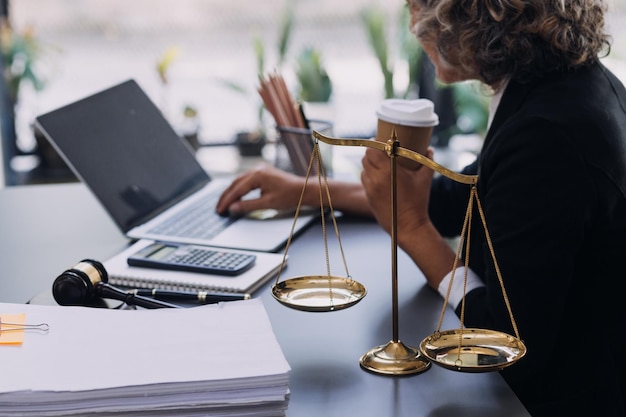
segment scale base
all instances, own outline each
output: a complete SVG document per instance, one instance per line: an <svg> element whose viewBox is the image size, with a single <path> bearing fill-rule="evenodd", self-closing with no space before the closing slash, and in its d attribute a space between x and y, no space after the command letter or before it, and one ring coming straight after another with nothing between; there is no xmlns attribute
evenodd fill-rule
<svg viewBox="0 0 626 417"><path fill-rule="evenodd" d="M373 373L388 375L405 375L421 373L429 369L431 365L430 361L423 356L418 349L406 346L401 341L391 341L384 345L378 346L365 353L360 359L360 364L363 369Z"/></svg>

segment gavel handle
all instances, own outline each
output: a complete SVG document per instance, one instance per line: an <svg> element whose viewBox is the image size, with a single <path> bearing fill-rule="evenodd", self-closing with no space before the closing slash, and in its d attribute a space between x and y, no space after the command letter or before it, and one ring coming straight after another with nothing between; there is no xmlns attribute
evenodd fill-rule
<svg viewBox="0 0 626 417"><path fill-rule="evenodd" d="M122 301L129 305L134 305L148 309L165 308L182 308L180 306L163 301L134 294L133 292L127 292L117 288L107 283L100 282L95 285L95 291L98 296Z"/></svg>

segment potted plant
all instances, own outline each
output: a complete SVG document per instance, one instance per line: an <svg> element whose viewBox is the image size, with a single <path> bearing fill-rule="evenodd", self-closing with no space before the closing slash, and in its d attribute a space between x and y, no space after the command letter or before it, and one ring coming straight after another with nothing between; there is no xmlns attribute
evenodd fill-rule
<svg viewBox="0 0 626 417"><path fill-rule="evenodd" d="M257 156L261 154L262 150L266 143L267 137L264 122L264 109L263 104L259 101L257 108L257 126L249 130L237 132L235 138L235 143L241 156ZM256 59L257 77L261 77L264 71L265 51L264 43L260 37L255 36L253 40L253 47ZM233 83L229 83L232 89L241 93L247 94L247 90L239 85ZM256 93L254 93L257 101Z"/></svg>
<svg viewBox="0 0 626 417"><path fill-rule="evenodd" d="M302 104L306 117L310 119L323 120L331 122L333 118L331 103L333 88L331 80L322 62L322 55L320 51L313 47L305 47L297 57L295 73L298 83L298 87L297 98Z"/></svg>
<svg viewBox="0 0 626 417"><path fill-rule="evenodd" d="M20 32L14 30L5 16L0 21L0 46L2 77L0 87L2 104L0 106L0 121L4 163L5 167L5 183L12 185L17 184L17 175L10 167L11 160L16 156L23 155L34 151L27 152L19 148L16 125L16 113L19 106L20 90L25 82L30 83L35 91L40 91L45 87L45 83L38 71L36 64L44 49L31 26ZM37 147L34 152L38 154L41 163L45 163L45 151L41 149L42 144L37 140Z"/></svg>
<svg viewBox="0 0 626 417"><path fill-rule="evenodd" d="M259 156L267 141L267 134L264 117L265 111L263 104L256 91L251 92L240 83L236 81L221 79L220 82L225 86L235 92L241 94L248 95L252 94L258 102L256 119L258 124L255 127L248 130L237 132L235 136L235 143L239 151L242 156ZM294 15L292 9L289 4L284 13L282 18L277 46L278 66L282 65L285 59L291 35L294 19ZM256 34L253 38L253 48L256 64L256 77L259 79L263 77L265 72L265 45L263 39Z"/></svg>
<svg viewBox="0 0 626 417"><path fill-rule="evenodd" d="M384 96L386 99L395 97L394 87L393 83L394 71L393 65L389 61L389 43L387 39L386 26L385 18L383 12L377 8L370 7L362 10L361 17L366 30L371 47L378 61L384 81Z"/></svg>
<svg viewBox="0 0 626 417"><path fill-rule="evenodd" d="M315 48L311 47L307 47L298 55L296 64L296 75L299 85L298 99L307 102L329 102L332 94L332 85L331 80L324 67L322 61L321 52Z"/></svg>
<svg viewBox="0 0 626 417"><path fill-rule="evenodd" d="M165 118L173 125L181 138L187 142L194 151L197 151L201 145L199 140L200 126L198 111L196 107L190 104L185 104L181 112L172 113L171 105L169 95L170 78L169 73L171 67L179 55L179 48L172 46L166 49L156 63L156 68L161 86L161 98L160 109Z"/></svg>

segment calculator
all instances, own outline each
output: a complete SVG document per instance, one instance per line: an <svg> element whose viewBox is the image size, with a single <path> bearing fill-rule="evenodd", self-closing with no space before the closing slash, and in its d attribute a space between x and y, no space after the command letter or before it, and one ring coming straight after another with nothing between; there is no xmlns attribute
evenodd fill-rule
<svg viewBox="0 0 626 417"><path fill-rule="evenodd" d="M127 265L161 269L187 271L223 275L236 275L240 274L253 266L256 260L256 255L252 254L195 245L155 242L131 255L127 259Z"/></svg>

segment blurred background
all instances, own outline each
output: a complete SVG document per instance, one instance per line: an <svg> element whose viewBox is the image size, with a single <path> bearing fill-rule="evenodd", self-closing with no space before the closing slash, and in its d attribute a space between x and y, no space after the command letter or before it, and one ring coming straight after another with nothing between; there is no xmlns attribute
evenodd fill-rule
<svg viewBox="0 0 626 417"><path fill-rule="evenodd" d="M443 86L434 81L432 71L407 29L405 0L175 0L1 0L3 20L1 35L4 79L4 96L1 122L5 168L0 186L72 180L36 136L32 126L34 117L130 78L136 79L180 134L190 139L193 147L234 143L238 133L260 131L272 135L273 119L261 111L261 101L256 91L259 74L278 72L284 77L294 97L304 102L308 117L333 120L335 136L370 137L376 128L375 108L382 99L392 97L427 97L434 100L442 121L433 139L436 146L447 148L463 137L466 149L473 151L478 147L485 126L487 97L475 85ZM608 26L614 38L613 49L604 62L626 81L626 33L618 29L626 24L626 0L609 0Z"/></svg>

